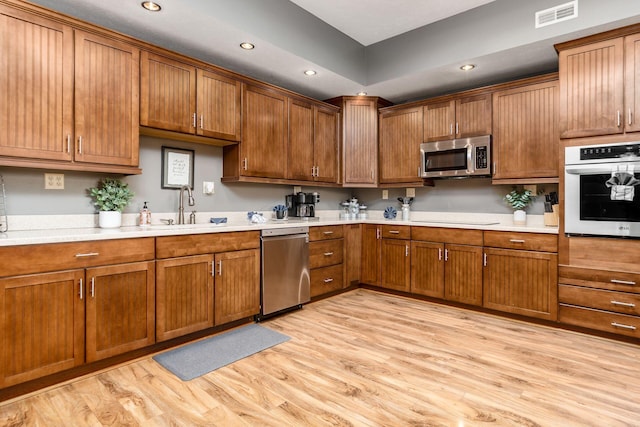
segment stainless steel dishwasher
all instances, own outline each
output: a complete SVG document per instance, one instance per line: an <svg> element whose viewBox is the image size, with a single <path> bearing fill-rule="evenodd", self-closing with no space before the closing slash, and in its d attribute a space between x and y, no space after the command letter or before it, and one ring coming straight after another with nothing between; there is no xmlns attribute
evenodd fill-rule
<svg viewBox="0 0 640 427"><path fill-rule="evenodd" d="M262 276L261 293L262 301L260 314L257 319L292 308L301 307L303 303L310 301L309 252L309 227L303 226L299 227L263 230L261 234L262 260Z"/></svg>

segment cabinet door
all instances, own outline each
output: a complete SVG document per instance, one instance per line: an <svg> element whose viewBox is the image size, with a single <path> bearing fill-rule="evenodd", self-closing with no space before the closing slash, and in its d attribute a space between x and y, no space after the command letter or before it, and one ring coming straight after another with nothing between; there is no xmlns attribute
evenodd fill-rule
<svg viewBox="0 0 640 427"><path fill-rule="evenodd" d="M162 341L214 326L213 307L213 296L212 255L197 255L156 261L156 341Z"/></svg>
<svg viewBox="0 0 640 427"><path fill-rule="evenodd" d="M495 165L493 179L542 178L558 177L558 162L559 142L558 119L559 90L557 80L493 93L493 154Z"/></svg>
<svg viewBox="0 0 640 427"><path fill-rule="evenodd" d="M455 138L455 131L454 127L455 121L455 100L428 104L424 106L424 129L423 142L437 141L451 139Z"/></svg>
<svg viewBox="0 0 640 427"><path fill-rule="evenodd" d="M76 138L75 161L130 166L138 166L139 158L139 50L125 43L76 30L75 35L75 134Z"/></svg>
<svg viewBox="0 0 640 427"><path fill-rule="evenodd" d="M624 78L625 92L625 113L624 124L626 132L635 132L640 131L640 117L637 116L640 114L640 34L625 37L625 74Z"/></svg>
<svg viewBox="0 0 640 427"><path fill-rule="evenodd" d="M413 241L411 244L411 292L417 294L440 298L444 298L444 273L445 273L443 256L444 252L444 244L431 242Z"/></svg>
<svg viewBox="0 0 640 427"><path fill-rule="evenodd" d="M288 105L289 113L289 133L288 156L288 164L287 177L288 179L312 181L315 175L314 150L314 111L313 107L310 103L289 99Z"/></svg>
<svg viewBox="0 0 640 427"><path fill-rule="evenodd" d="M415 183L422 186L420 152L420 146L423 136L423 107L416 107L391 112L380 115L380 138L379 142L380 174L380 183Z"/></svg>
<svg viewBox="0 0 640 427"><path fill-rule="evenodd" d="M484 268L484 307L529 316L551 320L557 320L557 255L551 253L503 249L485 248L486 264Z"/></svg>
<svg viewBox="0 0 640 427"><path fill-rule="evenodd" d="M0 279L0 388L23 382L81 365L84 361L85 290L82 284L84 277L84 270L72 270L63 272L41 274Z"/></svg>
<svg viewBox="0 0 640 427"><path fill-rule="evenodd" d="M482 305L482 247L461 245L445 244L445 299L475 305Z"/></svg>
<svg viewBox="0 0 640 427"><path fill-rule="evenodd" d="M346 224L344 227L344 268L345 286L356 285L360 283L361 271L362 249L362 226L359 224Z"/></svg>
<svg viewBox="0 0 640 427"><path fill-rule="evenodd" d="M343 121L344 167L344 185L375 186L377 182L377 148L378 144L377 105L375 100L365 99L361 100L345 100L343 111L344 117Z"/></svg>
<svg viewBox="0 0 640 427"><path fill-rule="evenodd" d="M380 259L381 255L380 234L381 232L379 226L372 224L362 224L362 248L361 271L361 282L372 285L380 285Z"/></svg>
<svg viewBox="0 0 640 427"><path fill-rule="evenodd" d="M464 138L476 136L488 135L492 133L491 94L463 97L455 101L456 119L455 130L456 138Z"/></svg>
<svg viewBox="0 0 640 427"><path fill-rule="evenodd" d="M410 240L388 239L381 239L381 280L380 287L409 292L410 288Z"/></svg>
<svg viewBox="0 0 640 427"><path fill-rule="evenodd" d="M571 138L622 133L623 129L622 125L623 103L623 37L561 51L559 53L560 109L560 138Z"/></svg>
<svg viewBox="0 0 640 427"><path fill-rule="evenodd" d="M315 174L315 181L323 182L338 183L338 175L339 121L339 115L335 110L324 109L320 107L314 107L314 161L316 169Z"/></svg>
<svg viewBox="0 0 640 427"><path fill-rule="evenodd" d="M243 121L242 140L240 145L242 166L241 175L270 178L285 178L287 169L286 147L287 143L287 98L280 93L256 87L245 85L243 93Z"/></svg>
<svg viewBox="0 0 640 427"><path fill-rule="evenodd" d="M197 104L198 120L196 133L203 136L233 141L240 141L241 129L241 82L204 70L197 70Z"/></svg>
<svg viewBox="0 0 640 427"><path fill-rule="evenodd" d="M196 111L196 69L192 66L144 51L142 51L140 59L140 125L161 129L186 133L193 133L195 129L194 118Z"/></svg>
<svg viewBox="0 0 640 427"><path fill-rule="evenodd" d="M260 312L260 251L256 249L221 253L215 255L216 276L215 281L215 324L219 325L255 315Z"/></svg>
<svg viewBox="0 0 640 427"><path fill-rule="evenodd" d="M155 342L155 266L153 261L92 268L86 270L87 288L86 317L86 361L91 362L151 345Z"/></svg>
<svg viewBox="0 0 640 427"><path fill-rule="evenodd" d="M0 5L0 82L2 92L0 104L0 155L5 156L61 160L71 160L73 132L73 33L70 27Z"/></svg>

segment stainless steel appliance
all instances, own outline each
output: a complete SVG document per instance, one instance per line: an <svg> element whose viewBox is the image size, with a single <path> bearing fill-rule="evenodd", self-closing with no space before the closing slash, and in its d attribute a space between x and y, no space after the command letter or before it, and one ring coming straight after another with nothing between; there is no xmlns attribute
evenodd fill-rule
<svg viewBox="0 0 640 427"><path fill-rule="evenodd" d="M262 258L261 310L258 320L263 317L284 311L288 309L299 307L304 303L310 301L309 252L308 248L309 242L308 226L263 230L261 234Z"/></svg>
<svg viewBox="0 0 640 427"><path fill-rule="evenodd" d="M583 146L565 147L565 233L570 234L611 236L640 237L640 185L640 175L640 142Z"/></svg>
<svg viewBox="0 0 640 427"><path fill-rule="evenodd" d="M298 192L297 194L287 195L286 198L286 205L289 217L310 218L315 217L315 204L320 201L320 197L317 192L309 193Z"/></svg>
<svg viewBox="0 0 640 427"><path fill-rule="evenodd" d="M422 172L422 178L440 178L480 176L491 176L491 135L424 143L420 145Z"/></svg>

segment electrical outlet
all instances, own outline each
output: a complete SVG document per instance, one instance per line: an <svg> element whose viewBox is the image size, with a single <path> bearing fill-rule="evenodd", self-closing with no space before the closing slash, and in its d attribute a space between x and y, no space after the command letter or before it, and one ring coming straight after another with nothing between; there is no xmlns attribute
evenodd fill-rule
<svg viewBox="0 0 640 427"><path fill-rule="evenodd" d="M302 187L300 186L294 186L293 189L293 193L296 194L302 191Z"/></svg>
<svg viewBox="0 0 640 427"><path fill-rule="evenodd" d="M44 176L45 183L44 184L44 188L50 190L64 190L64 174L50 173L45 173Z"/></svg>
<svg viewBox="0 0 640 427"><path fill-rule="evenodd" d="M415 197L415 188L406 188L406 197Z"/></svg>
<svg viewBox="0 0 640 427"><path fill-rule="evenodd" d="M211 195L214 194L214 182L203 181L203 194L207 195Z"/></svg>
<svg viewBox="0 0 640 427"><path fill-rule="evenodd" d="M388 200L389 196L389 191L387 190L382 190L382 199L384 200Z"/></svg>

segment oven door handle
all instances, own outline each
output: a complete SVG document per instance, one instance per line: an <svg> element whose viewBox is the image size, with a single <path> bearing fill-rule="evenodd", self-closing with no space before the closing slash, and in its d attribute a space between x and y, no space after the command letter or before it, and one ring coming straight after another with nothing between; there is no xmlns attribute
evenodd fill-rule
<svg viewBox="0 0 640 427"><path fill-rule="evenodd" d="M621 164L634 166L634 170L640 171L640 162L617 162L615 163L594 164L572 165L565 165L565 173L573 175L581 175L596 174L611 173L616 166Z"/></svg>

